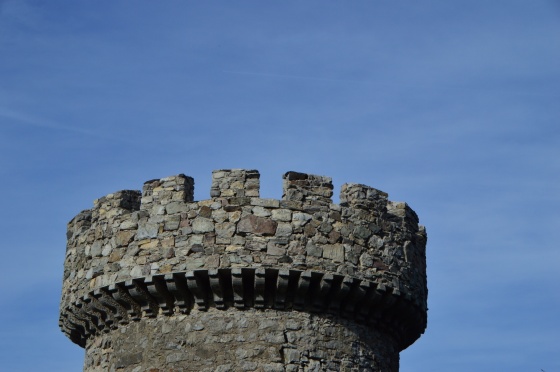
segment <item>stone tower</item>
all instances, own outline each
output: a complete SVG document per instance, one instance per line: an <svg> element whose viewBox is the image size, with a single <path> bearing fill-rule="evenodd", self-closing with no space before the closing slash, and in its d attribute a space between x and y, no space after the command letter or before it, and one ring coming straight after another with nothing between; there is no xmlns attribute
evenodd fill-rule
<svg viewBox="0 0 560 372"><path fill-rule="evenodd" d="M254 170L214 170L210 200L193 201L194 180L184 174L146 182L142 191L119 191L96 200L92 209L81 212L69 222L59 325L68 337L87 351L83 371L399 371L399 351L412 344L426 330L427 298L425 253L426 235L414 211L404 203L388 201L386 193L361 184L342 185L339 204L332 204L332 181L327 177L291 172L284 174L282 200L259 198L259 172Z"/></svg>

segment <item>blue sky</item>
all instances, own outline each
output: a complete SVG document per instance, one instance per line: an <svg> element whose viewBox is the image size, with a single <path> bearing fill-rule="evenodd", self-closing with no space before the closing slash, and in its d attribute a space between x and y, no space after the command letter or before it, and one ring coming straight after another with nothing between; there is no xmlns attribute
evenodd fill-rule
<svg viewBox="0 0 560 372"><path fill-rule="evenodd" d="M429 318L427 332L401 355L401 371L560 371L560 310L558 234L560 219L560 1L380 1L148 1L60 1L0 0L0 193L3 197L0 219L2 266L0 273L0 360L5 371L81 371L83 352L57 329L66 223L82 209L90 208L94 199L121 189L139 189L146 180L182 173L195 177L195 199L208 199L212 170L223 168L260 169L263 197L281 197L281 175L289 170L332 176L336 188L346 182L363 183L388 192L391 200L409 202L428 231Z"/></svg>

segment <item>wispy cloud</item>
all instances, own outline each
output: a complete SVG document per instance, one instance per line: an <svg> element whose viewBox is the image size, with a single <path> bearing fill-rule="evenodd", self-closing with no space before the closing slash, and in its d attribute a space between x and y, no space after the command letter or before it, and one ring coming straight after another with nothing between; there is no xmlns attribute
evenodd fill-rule
<svg viewBox="0 0 560 372"><path fill-rule="evenodd" d="M222 73L232 74L254 76L277 78L293 79L304 80L327 81L334 82L359 83L359 84L370 83L367 81L365 81L346 79L328 78L312 76L305 76L286 74L272 73L268 73L245 71L237 71L223 70Z"/></svg>
<svg viewBox="0 0 560 372"><path fill-rule="evenodd" d="M17 126L26 126L47 129L56 132L63 132L79 134L83 136L107 140L122 143L127 143L131 145L136 144L136 141L120 136L113 136L105 134L105 132L92 129L87 129L82 127L65 125L54 121L29 114L24 113L3 107L0 107L0 125L5 127L10 125Z"/></svg>
<svg viewBox="0 0 560 372"><path fill-rule="evenodd" d="M98 134L92 131L86 130L82 128L69 126L54 122L47 119L37 117L27 114L15 111L4 107L0 107L0 118L9 119L0 121L0 125L6 126L11 124L14 125L24 125L55 130L73 132L88 135L93 135L97 136Z"/></svg>

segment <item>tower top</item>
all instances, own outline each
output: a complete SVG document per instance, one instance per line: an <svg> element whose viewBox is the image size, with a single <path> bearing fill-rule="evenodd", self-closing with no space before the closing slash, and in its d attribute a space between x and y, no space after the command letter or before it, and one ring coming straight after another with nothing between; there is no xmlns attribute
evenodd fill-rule
<svg viewBox="0 0 560 372"><path fill-rule="evenodd" d="M426 234L415 213L406 203L390 202L385 192L360 184L344 184L340 191L340 204L332 203L332 178L289 171L283 175L283 194L281 199L259 198L259 172L255 170L225 169L212 172L211 199L194 202L194 179L183 174L145 182L142 191L123 190L97 199L92 209L82 211L68 223L68 241L65 264L60 323L62 329L77 345L86 346L96 338L134 322L163 317L192 316L193 312L273 309L285 315L296 312L329 316L380 330L394 341L397 352L406 348L422 334L426 326L427 297L425 254Z"/></svg>

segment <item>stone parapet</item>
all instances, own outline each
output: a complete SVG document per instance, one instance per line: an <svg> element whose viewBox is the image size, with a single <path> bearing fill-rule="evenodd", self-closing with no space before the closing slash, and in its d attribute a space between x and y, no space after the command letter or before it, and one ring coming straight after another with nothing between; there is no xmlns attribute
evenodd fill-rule
<svg viewBox="0 0 560 372"><path fill-rule="evenodd" d="M283 177L283 195L281 199L259 198L259 173L255 170L233 169L214 171L212 175L211 200L193 201L194 180L184 174L146 182L142 191L121 191L96 200L92 209L81 212L69 222L60 319L61 328L77 345L86 346L94 339L136 321L161 317L170 318L187 315L195 311L267 310L326 314L377 329L390 336L397 352L404 349L419 337L426 327L427 297L425 252L426 234L413 210L404 203L389 201L386 193L364 185L346 184L341 187L340 204L332 203L332 178L288 171Z"/></svg>

